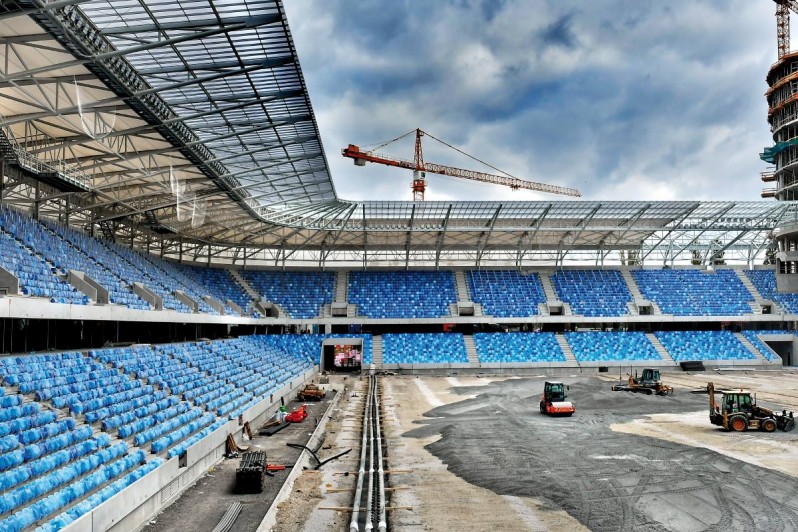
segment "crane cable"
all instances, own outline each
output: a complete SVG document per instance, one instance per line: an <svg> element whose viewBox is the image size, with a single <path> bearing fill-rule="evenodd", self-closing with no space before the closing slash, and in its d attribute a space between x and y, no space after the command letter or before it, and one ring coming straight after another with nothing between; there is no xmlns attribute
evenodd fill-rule
<svg viewBox="0 0 798 532"><path fill-rule="evenodd" d="M415 135L416 129L414 129L393 139L372 146L376 146L373 148L368 150L368 152L373 152L390 144L397 141L402 139L414 133ZM368 146L370 145L365 145Z"/></svg>
<svg viewBox="0 0 798 532"><path fill-rule="evenodd" d="M498 172L514 179L522 180L490 164L467 153L445 142L426 132L422 131L423 134L456 151L461 154L466 156Z"/></svg>
<svg viewBox="0 0 798 532"><path fill-rule="evenodd" d="M436 137L425 131L421 130L422 135L427 136L436 141L471 159L480 163L508 177L521 181L525 181L480 159L471 155L456 147ZM417 131L414 129L393 139L374 145L375 147L368 150L370 154L392 143L414 134Z"/></svg>

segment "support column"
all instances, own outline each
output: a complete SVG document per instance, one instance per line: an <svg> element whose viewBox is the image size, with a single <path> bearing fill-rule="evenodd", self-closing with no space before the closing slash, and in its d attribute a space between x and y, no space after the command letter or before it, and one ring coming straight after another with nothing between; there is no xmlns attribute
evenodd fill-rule
<svg viewBox="0 0 798 532"><path fill-rule="evenodd" d="M36 180L35 189L35 200L34 205L33 218L38 221L39 219L40 198L41 196L40 183Z"/></svg>

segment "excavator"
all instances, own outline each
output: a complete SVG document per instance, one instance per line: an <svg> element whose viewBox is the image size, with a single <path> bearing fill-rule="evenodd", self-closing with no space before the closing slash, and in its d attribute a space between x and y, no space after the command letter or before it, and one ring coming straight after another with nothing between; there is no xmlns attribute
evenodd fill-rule
<svg viewBox="0 0 798 532"><path fill-rule="evenodd" d="M634 377L630 375L626 384L617 384L612 386L612 391L629 391L651 395L656 393L658 395L673 395L673 388L662 383L659 369L644 368L642 374L639 378L636 370Z"/></svg>
<svg viewBox="0 0 798 532"><path fill-rule="evenodd" d="M575 411L575 406L570 402L565 400L567 396L565 392L568 388L561 382L551 382L547 381L544 385L544 391L540 403L540 413L554 416L572 416Z"/></svg>
<svg viewBox="0 0 798 532"><path fill-rule="evenodd" d="M767 432L774 432L777 428L785 432L793 430L795 426L793 412L784 411L780 414L756 404L756 398L749 392L743 390L735 391L715 391L714 384L709 381L707 388L710 409L709 416L712 424L720 426L729 431L742 432L752 429ZM715 399L715 393L721 393L722 397L719 405Z"/></svg>

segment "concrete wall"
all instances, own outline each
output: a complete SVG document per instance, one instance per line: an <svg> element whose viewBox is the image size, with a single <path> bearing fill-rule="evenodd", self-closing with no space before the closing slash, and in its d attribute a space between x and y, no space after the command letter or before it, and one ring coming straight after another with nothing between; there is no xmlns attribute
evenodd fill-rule
<svg viewBox="0 0 798 532"><path fill-rule="evenodd" d="M594 374L598 372L600 367L609 367L609 374L636 368L655 368L664 371L682 371L678 363L670 364L657 363L650 361L602 362L589 362L568 366L564 363L506 363L484 364L477 366L462 364L435 365L431 364L384 364L382 370L402 374L425 375L438 375L443 376L455 374L464 375L561 375L568 375L582 373ZM710 360L702 361L705 367L729 370L757 370L778 368L782 366L780 361L765 365L761 360L744 360L736 361Z"/></svg>

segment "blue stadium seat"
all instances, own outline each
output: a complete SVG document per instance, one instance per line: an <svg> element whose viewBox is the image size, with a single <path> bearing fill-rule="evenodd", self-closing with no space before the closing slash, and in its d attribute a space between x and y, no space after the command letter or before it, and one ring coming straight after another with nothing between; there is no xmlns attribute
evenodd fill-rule
<svg viewBox="0 0 798 532"><path fill-rule="evenodd" d="M616 362L639 361L662 361L661 357L644 332L607 332L588 331L584 332L565 332L565 338L578 362Z"/></svg>
<svg viewBox="0 0 798 532"><path fill-rule="evenodd" d="M462 333L423 333L413 334L403 333L399 334L383 334L383 364L438 364L469 363Z"/></svg>
<svg viewBox="0 0 798 532"><path fill-rule="evenodd" d="M450 271L351 271L349 275L348 302L357 305L360 314L372 318L426 318L447 316L451 315L448 305L457 301L454 274Z"/></svg>
<svg viewBox="0 0 798 532"><path fill-rule="evenodd" d="M632 274L641 292L645 298L654 302L658 305L662 313L685 316L727 316L751 314L753 298L735 272L729 269L720 269L713 273L694 269L668 269L666 270L633 270Z"/></svg>
<svg viewBox="0 0 798 532"><path fill-rule="evenodd" d="M472 301L481 304L486 315L497 317L527 317L539 315L538 305L547 301L538 273L523 274L514 270L474 270L465 272L468 283Z"/></svg>
<svg viewBox="0 0 798 532"><path fill-rule="evenodd" d="M554 333L531 333L513 332L511 333L475 333L473 337L479 361L486 364L495 363L542 363L565 362L566 360Z"/></svg>
<svg viewBox="0 0 798 532"><path fill-rule="evenodd" d="M794 314L798 312L798 294L794 293L779 293L776 286L775 272L771 269L764 269L762 270L746 270L745 273L749 279L763 298L773 301L779 305L785 312Z"/></svg>
<svg viewBox="0 0 798 532"><path fill-rule="evenodd" d="M320 315L324 305L332 303L334 297L335 273L319 271L314 272L304 271L261 271L245 270L240 273L248 283L265 299L281 306L291 318L312 318Z"/></svg>
<svg viewBox="0 0 798 532"><path fill-rule="evenodd" d="M676 362L698 360L755 360L756 356L745 347L731 331L660 331L655 333L656 337Z"/></svg>
<svg viewBox="0 0 798 532"><path fill-rule="evenodd" d="M550 276L553 285L561 300L569 304L574 314L592 317L618 317L628 315L629 311L627 304L633 300L632 296L620 271L614 270L561 270Z"/></svg>

